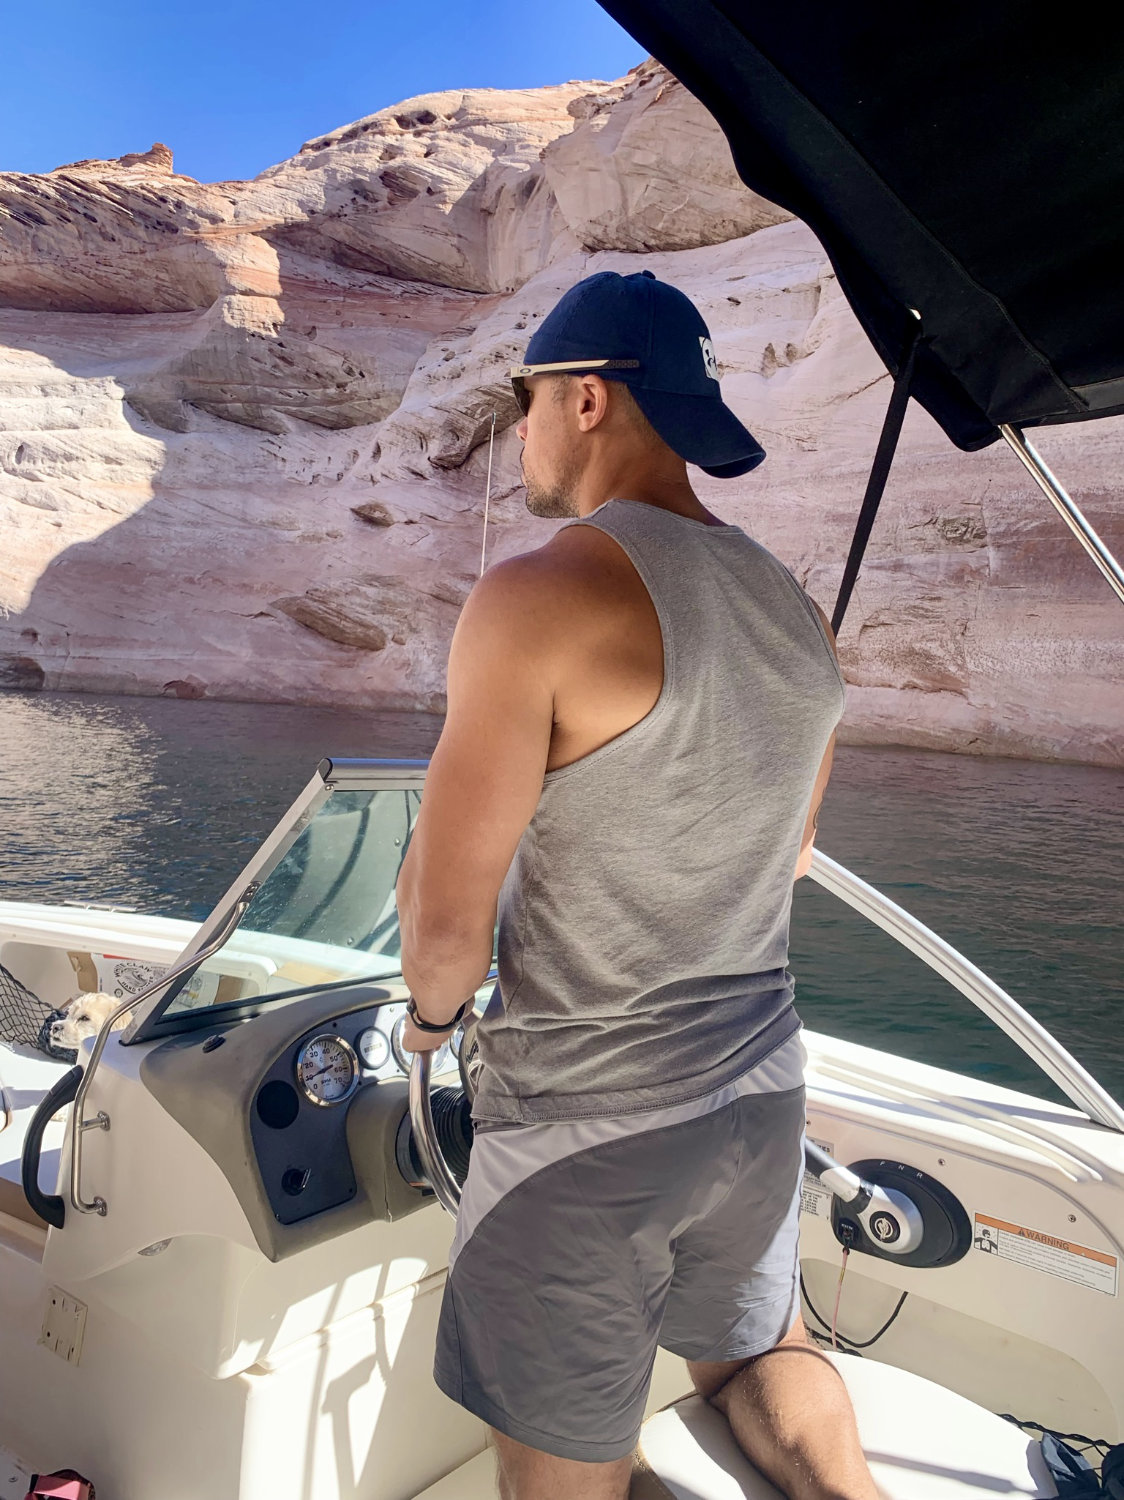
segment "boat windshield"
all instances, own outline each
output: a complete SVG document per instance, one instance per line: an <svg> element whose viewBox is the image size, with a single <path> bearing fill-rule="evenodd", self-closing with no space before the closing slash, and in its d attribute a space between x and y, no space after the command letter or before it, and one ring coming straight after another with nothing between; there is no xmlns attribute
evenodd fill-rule
<svg viewBox="0 0 1124 1500"><path fill-rule="evenodd" d="M164 997L160 1019L166 1023L204 1009L265 1002L302 991L397 977L401 972L401 944L394 889L420 805L420 789L334 789L303 822L282 855L263 878L243 919L224 946Z"/></svg>

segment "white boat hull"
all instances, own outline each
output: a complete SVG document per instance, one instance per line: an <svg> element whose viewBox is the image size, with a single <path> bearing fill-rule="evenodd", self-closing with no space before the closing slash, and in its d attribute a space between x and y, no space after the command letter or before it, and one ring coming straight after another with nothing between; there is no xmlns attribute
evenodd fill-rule
<svg viewBox="0 0 1124 1500"><path fill-rule="evenodd" d="M74 1467L91 1476L108 1496L193 1500L204 1494L248 1500L408 1500L475 1458L477 1475L489 1473L483 1426L439 1393L429 1374L452 1223L434 1204L393 1223L369 1223L276 1263L264 1257L238 1200L218 1166L139 1081L144 1045L129 1048L110 1038L86 1110L108 1112L112 1129L85 1134L84 1180L111 1205L107 1215L69 1213L61 1231L0 1211L0 1443L29 1468ZM809 1134L842 1161L891 1158L936 1176L965 1206L977 1233L988 1224L1013 1226L999 1254L974 1247L954 1265L930 1271L853 1253L843 1287L838 1331L860 1343L883 1324L903 1291L909 1298L871 1357L936 1382L984 1408L1114 1440L1124 1437L1124 1336L1118 1269L1124 1253L1124 1138L1066 1108L862 1047L808 1033ZM0 960L56 1004L68 997L47 982L75 974L68 952L169 962L184 945L183 927L123 914L20 910L0 906ZM23 1127L49 1082L65 1069L11 1049L0 1054L0 1075L13 1107L0 1146L12 1209ZM807 1291L820 1313L830 1315L842 1253L814 1188L803 1219L802 1260ZM43 1343L44 1320L62 1295L84 1308L80 1347L68 1348L56 1325ZM661 1354L650 1409L681 1397L689 1387L682 1361ZM42 1186L65 1193L70 1159L57 1122Z"/></svg>

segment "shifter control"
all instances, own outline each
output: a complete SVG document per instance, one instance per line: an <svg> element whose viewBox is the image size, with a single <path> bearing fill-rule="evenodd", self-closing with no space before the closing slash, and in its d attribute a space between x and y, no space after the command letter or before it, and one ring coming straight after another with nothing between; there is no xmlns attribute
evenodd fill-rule
<svg viewBox="0 0 1124 1500"><path fill-rule="evenodd" d="M833 1193L832 1224L837 1240L853 1250L916 1267L933 1267L951 1264L963 1257L972 1242L968 1216L955 1196L934 1178L916 1168L888 1160L864 1160L845 1167L809 1140L804 1147L808 1169Z"/></svg>
<svg viewBox="0 0 1124 1500"><path fill-rule="evenodd" d="M833 1215L837 1238L843 1222L851 1226L852 1241L848 1248L865 1249L864 1240L871 1240L884 1254L899 1257L907 1255L920 1247L924 1231L921 1214L911 1199L896 1188L886 1189L863 1179L853 1170L843 1166L812 1142L806 1142L805 1153L809 1168L834 1195L837 1202L845 1205L845 1219L836 1222L837 1216Z"/></svg>

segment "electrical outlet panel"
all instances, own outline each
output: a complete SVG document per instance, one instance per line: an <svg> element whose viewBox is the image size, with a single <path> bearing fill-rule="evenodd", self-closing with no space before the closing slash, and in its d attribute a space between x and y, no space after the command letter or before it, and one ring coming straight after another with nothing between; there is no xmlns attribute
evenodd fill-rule
<svg viewBox="0 0 1124 1500"><path fill-rule="evenodd" d="M48 1292L47 1303L39 1343L70 1364L77 1365L80 1359L88 1306L58 1287L51 1287Z"/></svg>

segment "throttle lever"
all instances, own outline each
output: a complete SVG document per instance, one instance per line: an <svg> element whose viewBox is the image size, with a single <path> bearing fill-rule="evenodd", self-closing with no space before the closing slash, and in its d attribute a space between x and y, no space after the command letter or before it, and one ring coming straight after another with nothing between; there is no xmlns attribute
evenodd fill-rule
<svg viewBox="0 0 1124 1500"><path fill-rule="evenodd" d="M896 1188L888 1188L869 1182L837 1161L815 1143L805 1140L805 1158L808 1170L848 1207L848 1217L856 1222L873 1247L887 1255L904 1256L917 1250L921 1243L924 1225L921 1212L912 1199Z"/></svg>

